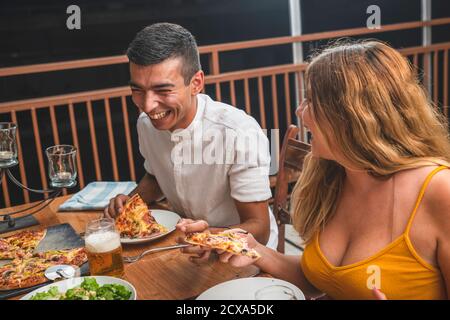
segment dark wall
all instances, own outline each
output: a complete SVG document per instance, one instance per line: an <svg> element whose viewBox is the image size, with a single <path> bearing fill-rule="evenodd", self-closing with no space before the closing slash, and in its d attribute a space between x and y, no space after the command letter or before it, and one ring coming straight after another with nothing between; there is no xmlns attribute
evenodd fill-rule
<svg viewBox="0 0 450 320"><path fill-rule="evenodd" d="M365 13L369 5L379 5L381 13L381 24L389 24L421 20L421 0L397 0L393 1L385 0L326 0L314 1L304 0L302 2L304 10L302 15L303 29L303 33L308 33L337 30L351 28L365 27L367 19L370 14ZM396 47L402 47L415 46L421 44L421 29L380 33L376 33L353 38L376 38L387 42ZM324 41L313 41L304 45L306 57L310 51L315 49L328 43L330 41L326 40ZM309 14L312 12L316 14Z"/></svg>
<svg viewBox="0 0 450 320"><path fill-rule="evenodd" d="M0 67L118 55L123 54L136 32L151 23L165 21L181 24L194 34L199 45L290 35L288 0L166 0L90 1L82 0L72 2L54 1L2 2L0 9L0 38L2 42L0 49ZM126 64L92 69L72 70L35 75L0 78L0 101L4 101L126 85L128 81L128 70ZM223 71L273 64L290 61L290 51L287 47L282 53L272 50L267 50L256 56L250 52L225 62L221 66ZM68 30L66 26L66 9L69 4L77 4L81 10L81 30Z"/></svg>
<svg viewBox="0 0 450 320"><path fill-rule="evenodd" d="M0 8L0 67L118 55L122 54L137 31L149 24L160 21L179 23L189 29L196 37L199 45L290 35L289 16L289 0L125 0L30 1L0 1ZM381 7L381 23L385 24L420 20L420 0L301 0L302 10L303 33L308 33L366 26L366 8L374 3ZM126 64L89 69L73 70L25 76L0 77L0 101L22 99L126 85L128 80L128 70ZM292 57L289 45L270 48L224 53L221 57L221 71L229 71L291 62ZM375 37L386 41L399 48L421 44L421 29L405 31L374 34L363 37ZM66 7L71 4L77 4L81 9L81 30L68 30L66 26ZM433 0L433 17L450 17L450 0ZM433 27L433 42L449 41L450 26ZM314 41L305 44L305 57L313 50L329 41ZM206 60L202 59L203 66L208 73Z"/></svg>

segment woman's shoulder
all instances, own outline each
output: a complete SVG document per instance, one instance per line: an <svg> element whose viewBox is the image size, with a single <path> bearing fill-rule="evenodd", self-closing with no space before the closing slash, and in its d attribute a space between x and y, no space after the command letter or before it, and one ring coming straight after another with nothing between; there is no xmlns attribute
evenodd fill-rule
<svg viewBox="0 0 450 320"><path fill-rule="evenodd" d="M438 172L433 176L428 185L424 195L424 205L428 208L433 218L437 224L442 227L449 228L447 231L450 231L450 168L447 168Z"/></svg>
<svg viewBox="0 0 450 320"><path fill-rule="evenodd" d="M427 185L422 199L421 206L428 222L433 225L433 229L436 230L437 234L448 236L450 235L450 169L446 168L437 172L432 176ZM426 166L415 169L409 170L409 173L405 172L404 174L408 174L411 181L416 181L420 183L421 189L427 178L438 166Z"/></svg>
<svg viewBox="0 0 450 320"><path fill-rule="evenodd" d="M421 205L427 209L433 219L437 219L440 223L441 219L450 220L450 168L446 168L435 173L429 181L425 189ZM413 188L419 191L423 188L426 180L435 169L440 167L436 165L434 166L426 166L402 171L397 174L401 183L405 189ZM412 193L418 194L416 191Z"/></svg>
<svg viewBox="0 0 450 320"><path fill-rule="evenodd" d="M415 184L420 183L421 187L429 175L436 169L441 167L438 165L429 165L427 166L423 166L411 169L402 170L396 173L397 179L405 183L411 184ZM444 168L433 175L428 185L427 189L434 185L439 185L443 183L447 183L450 187L450 179L449 181L450 173L450 167L448 168Z"/></svg>

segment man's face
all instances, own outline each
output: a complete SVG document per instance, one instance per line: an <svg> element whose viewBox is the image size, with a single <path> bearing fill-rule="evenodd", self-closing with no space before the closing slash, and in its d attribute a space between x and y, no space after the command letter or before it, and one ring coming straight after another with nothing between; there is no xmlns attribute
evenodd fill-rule
<svg viewBox="0 0 450 320"><path fill-rule="evenodd" d="M202 71L197 72L190 81L189 85L185 85L183 77L181 73L182 67L182 58L171 58L155 65L141 66L130 62L130 73L131 77L130 84L133 102L137 105L140 110L148 115L154 127L159 130L168 130L173 131L177 129L185 128L191 123L195 116L196 112L196 95L203 89L204 76Z"/></svg>

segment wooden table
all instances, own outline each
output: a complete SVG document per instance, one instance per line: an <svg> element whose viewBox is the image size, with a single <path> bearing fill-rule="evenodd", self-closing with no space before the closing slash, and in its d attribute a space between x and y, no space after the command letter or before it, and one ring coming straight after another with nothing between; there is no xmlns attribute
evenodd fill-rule
<svg viewBox="0 0 450 320"><path fill-rule="evenodd" d="M253 265L243 268L235 268L221 262L215 257L205 264L197 265L188 260L189 255L181 253L179 249L149 254L137 262L125 265L125 279L135 286L137 293L138 299L193 299L201 293L211 287L222 282L233 279L258 275L259 269ZM102 217L102 212L98 211L68 212L58 212L58 206L71 196L64 196L56 199L47 207L34 215L41 225L28 228L29 229L39 229L63 223L70 223L77 233L84 232L87 221ZM166 236L145 244L123 245L123 255L134 255L150 248L175 244L177 238L184 235L177 230ZM31 205L27 204L0 210L0 213L12 212ZM3 233L2 237L11 233Z"/></svg>

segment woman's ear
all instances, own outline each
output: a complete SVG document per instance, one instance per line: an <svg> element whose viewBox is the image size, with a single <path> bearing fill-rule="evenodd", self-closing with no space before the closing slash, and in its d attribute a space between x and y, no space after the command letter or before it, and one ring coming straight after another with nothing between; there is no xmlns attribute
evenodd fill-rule
<svg viewBox="0 0 450 320"><path fill-rule="evenodd" d="M191 95L196 95L202 92L202 91L204 87L204 72L201 70L200 70L192 77L191 82Z"/></svg>

